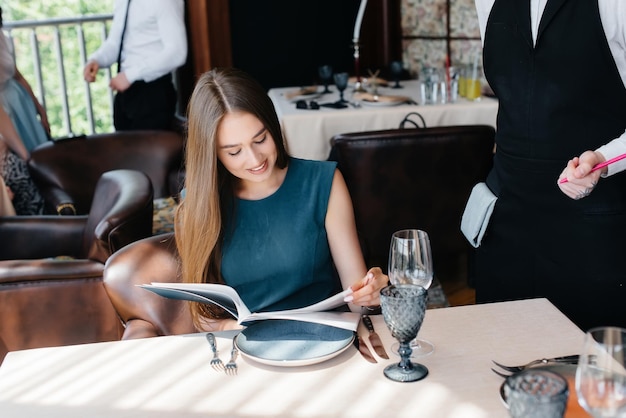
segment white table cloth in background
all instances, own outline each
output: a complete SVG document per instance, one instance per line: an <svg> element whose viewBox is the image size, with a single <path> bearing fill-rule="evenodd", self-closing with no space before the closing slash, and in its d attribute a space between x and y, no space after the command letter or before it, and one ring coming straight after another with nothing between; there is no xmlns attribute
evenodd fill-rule
<svg viewBox="0 0 626 418"><path fill-rule="evenodd" d="M579 353L582 346L584 334L545 298L428 310L419 336L434 343L436 352L419 360L429 368L429 375L423 380L411 383L392 382L384 377L383 368L398 359L392 354L390 360L379 359L377 364L368 363L353 346L331 360L314 365L290 368L264 365L239 357L239 375L232 376L213 370L209 364L212 354L204 333L9 352L0 368L0 416L7 418L43 416L68 418L127 417L137 418L270 416L275 417L413 417L481 418L509 416L498 393L503 380L491 371L492 359L506 364L521 364L533 359ZM389 353L393 341L381 316L373 316L373 323ZM227 361L231 344L229 334L216 333L221 358ZM367 330L359 329L366 339Z"/></svg>
<svg viewBox="0 0 626 418"><path fill-rule="evenodd" d="M293 156L306 159L327 160L330 150L330 139L336 134L353 132L399 128L400 123L409 112L418 112L423 116L428 127L455 125L487 125L496 126L498 103L496 99L483 97L478 101L469 101L462 98L454 103L431 105L412 105L380 106L364 105L359 108L349 107L344 109L322 108L318 110L297 109L295 103L285 98L286 93L297 91L298 87L272 88L268 93L275 106L283 131L289 153ZM379 88L379 95L399 95L411 97L415 102L419 102L419 84L415 79L401 82L403 89ZM313 99L319 103L337 102L339 96L335 86L329 86L333 92ZM352 86L345 91L345 99L352 101Z"/></svg>

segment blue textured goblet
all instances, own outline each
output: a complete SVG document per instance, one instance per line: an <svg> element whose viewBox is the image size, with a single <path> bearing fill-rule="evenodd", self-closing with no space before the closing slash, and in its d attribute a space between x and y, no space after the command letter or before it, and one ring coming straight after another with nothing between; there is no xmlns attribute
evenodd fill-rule
<svg viewBox="0 0 626 418"><path fill-rule="evenodd" d="M402 88L399 81L403 71L403 62L401 61L392 61L390 64L390 72L395 83L393 87L391 88Z"/></svg>
<svg viewBox="0 0 626 418"><path fill-rule="evenodd" d="M323 94L331 93L331 91L328 86L333 78L333 68L329 65L321 65L323 66L318 67L318 74L324 86L324 89L322 93Z"/></svg>
<svg viewBox="0 0 626 418"><path fill-rule="evenodd" d="M333 76L335 83L335 85L339 91L340 95L339 103L347 103L347 102L344 98L344 91L347 87L348 86L349 74L346 72L343 72L339 73L335 73Z"/></svg>
<svg viewBox="0 0 626 418"><path fill-rule="evenodd" d="M384 370L384 375L391 380L401 382L411 382L423 379L428 374L428 370L425 366L418 363L411 362L410 358L412 350L410 343L417 335L423 321L427 304L427 291L424 287L413 284L404 284L402 285L389 285L381 290L380 295L382 312L385 322L393 337L397 339L400 344L398 352L401 358L400 363L387 366Z"/></svg>

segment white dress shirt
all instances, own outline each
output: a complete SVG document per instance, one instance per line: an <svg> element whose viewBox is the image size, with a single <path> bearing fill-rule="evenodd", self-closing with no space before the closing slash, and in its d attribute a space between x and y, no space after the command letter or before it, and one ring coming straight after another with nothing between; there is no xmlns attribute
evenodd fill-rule
<svg viewBox="0 0 626 418"><path fill-rule="evenodd" d="M129 7L126 28L124 35L121 62L121 69L130 83L140 80L149 82L169 73L184 64L187 56L187 42L184 18L184 0L132 0L128 6L130 0L116 0L114 7L114 14L110 32L105 42L88 59L96 61L100 67L108 67L117 62L120 45L127 7Z"/></svg>
<svg viewBox="0 0 626 418"><path fill-rule="evenodd" d="M600 16L610 50L614 58L623 83L626 87L626 0L598 0ZM622 135L597 149L607 160L616 156L626 153L626 131ZM475 0L481 36L483 42L487 23L490 12L495 0ZM548 0L530 0L531 10L531 25L533 40L536 42L539 23ZM622 160L608 166L607 176L626 170L626 160Z"/></svg>

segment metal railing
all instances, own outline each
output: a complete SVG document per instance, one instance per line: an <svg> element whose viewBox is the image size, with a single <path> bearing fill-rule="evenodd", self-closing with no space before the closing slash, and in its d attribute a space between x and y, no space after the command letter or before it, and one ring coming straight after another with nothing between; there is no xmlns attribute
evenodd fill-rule
<svg viewBox="0 0 626 418"><path fill-rule="evenodd" d="M83 68L88 56L87 45L98 46L106 39L108 27L112 19L112 14L53 19L4 22L3 27L11 44L18 68L31 85L36 95L47 112L53 137L69 136L77 134L90 134L112 131L113 93L108 87L111 77L111 69L104 69L104 77L95 83L88 83L83 80ZM94 95L94 91L104 94ZM52 73L56 67L56 76Z"/></svg>

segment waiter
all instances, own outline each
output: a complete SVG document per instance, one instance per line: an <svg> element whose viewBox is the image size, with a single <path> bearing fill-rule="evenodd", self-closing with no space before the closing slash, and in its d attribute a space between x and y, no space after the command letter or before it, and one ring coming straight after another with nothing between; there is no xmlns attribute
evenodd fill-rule
<svg viewBox="0 0 626 418"><path fill-rule="evenodd" d="M481 31L485 74L499 101L494 165L486 183L498 198L486 233L476 255L475 287L477 303L537 297L546 297L583 329L601 325L626 326L626 238L626 180L624 160L591 173L594 165L626 152L626 0L475 0ZM567 183L558 182L567 177Z"/></svg>
<svg viewBox="0 0 626 418"><path fill-rule="evenodd" d="M84 68L84 77L87 82L95 81L98 69L117 63L118 74L110 81L110 87L117 93L114 102L114 125L117 130L162 129L172 129L177 98L170 73L185 63L187 55L187 43L184 19L184 0L115 0L113 20L109 36L96 52L92 54Z"/></svg>

